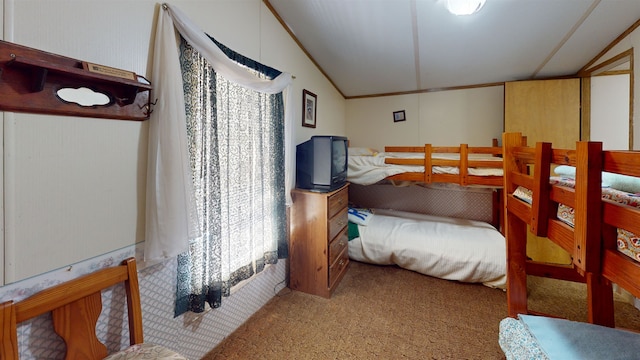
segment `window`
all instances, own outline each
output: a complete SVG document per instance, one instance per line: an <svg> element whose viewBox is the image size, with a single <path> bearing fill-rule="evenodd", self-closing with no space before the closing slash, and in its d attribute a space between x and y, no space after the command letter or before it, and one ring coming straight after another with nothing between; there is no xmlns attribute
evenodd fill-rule
<svg viewBox="0 0 640 360"><path fill-rule="evenodd" d="M185 98L190 165L197 209L200 216L200 236L190 240L190 252L179 255L178 286L176 316L187 310L202 312L206 301L211 307L219 307L223 296L229 296L231 287L261 271L265 265L278 262L278 243L286 244L286 227L284 161L284 113L282 93L271 95L248 89L227 80L215 72L206 60L183 39L180 49ZM278 72L235 53L219 44L227 55L261 77L278 76Z"/></svg>

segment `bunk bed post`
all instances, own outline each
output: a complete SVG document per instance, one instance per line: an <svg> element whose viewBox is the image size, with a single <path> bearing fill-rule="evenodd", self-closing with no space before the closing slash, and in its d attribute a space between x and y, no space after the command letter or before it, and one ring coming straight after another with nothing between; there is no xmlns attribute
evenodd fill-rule
<svg viewBox="0 0 640 360"><path fill-rule="evenodd" d="M588 322L591 323L611 327L615 327L613 292L613 288L611 282L604 278L600 272L596 273L586 273L587 290Z"/></svg>
<svg viewBox="0 0 640 360"><path fill-rule="evenodd" d="M520 133L503 133L503 155L504 183L503 192L504 198L503 202L505 219L504 223L505 227L507 271L507 293L508 315L515 318L519 314L525 314L528 312L527 307L527 286L526 263L526 250L527 228L526 223L520 219L514 214L507 211L506 206L508 200L508 196L513 193L512 182L510 178L513 171L520 172L520 165L510 156L506 156L515 148L523 145Z"/></svg>
<svg viewBox="0 0 640 360"><path fill-rule="evenodd" d="M424 151L425 155L424 160L424 182L429 185L432 181L432 145L430 144L425 144L425 148Z"/></svg>
<svg viewBox="0 0 640 360"><path fill-rule="evenodd" d="M602 215L601 197L602 193L601 185L602 177L602 142L578 142L576 146L576 175L575 188L576 198L574 223L575 223L574 237L573 264L582 272L600 272L600 244L601 222L592 219L600 219Z"/></svg>
<svg viewBox="0 0 640 360"><path fill-rule="evenodd" d="M532 206L530 226L530 232L538 236L547 236L548 221L551 205L549 200L550 188L548 180L550 176L551 166L552 150L551 143L537 142L535 150L535 158L534 162L537 166L533 170L538 173L534 178ZM545 200L543 204L542 199Z"/></svg>
<svg viewBox="0 0 640 360"><path fill-rule="evenodd" d="M511 240L506 242L507 255L506 253L507 269L507 293L508 315L515 318L519 314L528 314L527 299L526 251L526 224L513 214L507 212L505 226L505 237Z"/></svg>
<svg viewBox="0 0 640 360"><path fill-rule="evenodd" d="M460 147L459 159L460 159L459 169L460 181L459 185L463 186L467 186L468 184L468 144L461 144Z"/></svg>
<svg viewBox="0 0 640 360"><path fill-rule="evenodd" d="M492 215L492 224L503 236L505 233L504 221L504 217L503 213L504 211L503 196L503 189L499 188L495 188L492 193L492 204L493 208Z"/></svg>
<svg viewBox="0 0 640 360"><path fill-rule="evenodd" d="M576 183L575 188L576 196L574 256L572 260L574 265L579 272L584 272L587 285L588 322L610 327L614 327L614 309L612 284L602 276L601 271L602 254L604 250L602 241L603 235L602 222L593 220L602 218L602 190L601 186L603 166L602 147L602 142L578 142L576 148Z"/></svg>

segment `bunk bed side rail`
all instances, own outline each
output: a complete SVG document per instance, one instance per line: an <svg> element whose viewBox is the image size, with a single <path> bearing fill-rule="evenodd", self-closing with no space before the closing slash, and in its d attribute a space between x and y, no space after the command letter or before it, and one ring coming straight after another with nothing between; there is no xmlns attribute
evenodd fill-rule
<svg viewBox="0 0 640 360"><path fill-rule="evenodd" d="M631 258L617 249L618 229L622 229L634 234L640 234L640 209L608 199L602 199L602 211L603 227L602 231L603 251L602 273L605 278L621 286L631 293L636 297L640 297L640 262ZM603 167L604 171L630 176L640 177L640 152L634 151L603 151Z"/></svg>
<svg viewBox="0 0 640 360"><path fill-rule="evenodd" d="M636 151L603 151L603 171L631 176L640 177L640 152Z"/></svg>

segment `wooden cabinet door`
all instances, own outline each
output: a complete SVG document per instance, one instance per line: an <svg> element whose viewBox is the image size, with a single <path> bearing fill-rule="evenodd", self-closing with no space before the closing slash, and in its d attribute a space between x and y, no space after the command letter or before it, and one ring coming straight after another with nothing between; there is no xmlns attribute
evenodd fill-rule
<svg viewBox="0 0 640 360"><path fill-rule="evenodd" d="M555 148L575 148L575 142L580 139L580 79L576 78L569 79L539 80L509 82L505 83L504 128L506 132L520 132L527 137L527 143L532 146L539 141L551 142Z"/></svg>
<svg viewBox="0 0 640 360"><path fill-rule="evenodd" d="M573 78L569 79L537 80L511 82L505 83L504 122L504 128L506 132L520 132L527 137L527 144L531 146L540 141L551 142L555 148L575 149L576 143L580 138L581 119L580 114L580 79ZM527 255L533 260L565 264L571 264L571 259L569 254L547 238L542 238L528 233L527 248Z"/></svg>

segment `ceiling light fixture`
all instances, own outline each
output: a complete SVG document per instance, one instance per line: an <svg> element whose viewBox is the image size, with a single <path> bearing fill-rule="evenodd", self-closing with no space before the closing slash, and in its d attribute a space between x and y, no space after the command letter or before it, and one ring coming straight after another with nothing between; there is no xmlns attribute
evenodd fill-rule
<svg viewBox="0 0 640 360"><path fill-rule="evenodd" d="M484 5L486 0L447 0L446 6L449 12L455 15L461 16L462 15L470 15L475 13L479 11Z"/></svg>

